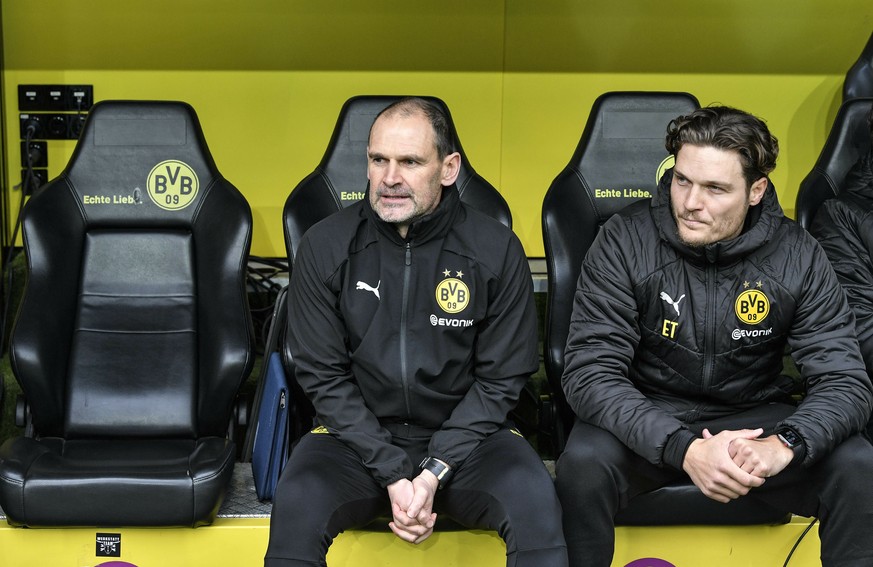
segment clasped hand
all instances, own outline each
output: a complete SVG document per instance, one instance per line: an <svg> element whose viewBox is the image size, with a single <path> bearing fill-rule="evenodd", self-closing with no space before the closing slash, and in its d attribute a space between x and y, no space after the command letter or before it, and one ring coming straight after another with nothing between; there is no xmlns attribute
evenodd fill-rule
<svg viewBox="0 0 873 567"><path fill-rule="evenodd" d="M783 470L792 460L793 452L782 444L776 436L760 438L764 429L727 430L714 435L707 430L703 430L703 438L692 442L686 454L682 467L697 487L708 497L723 503L747 494L752 488L761 486L767 478L774 476Z"/></svg>
<svg viewBox="0 0 873 567"><path fill-rule="evenodd" d="M432 534L437 514L432 512L434 497L439 484L435 475L429 471L423 471L412 480L402 479L392 484L387 487L392 509L393 521L389 523L389 527L397 536L406 541L415 544L421 543Z"/></svg>

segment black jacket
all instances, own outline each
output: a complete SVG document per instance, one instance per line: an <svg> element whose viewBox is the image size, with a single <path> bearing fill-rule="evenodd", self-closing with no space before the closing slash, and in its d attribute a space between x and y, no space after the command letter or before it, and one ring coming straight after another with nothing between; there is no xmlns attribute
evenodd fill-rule
<svg viewBox="0 0 873 567"><path fill-rule="evenodd" d="M761 202L750 210L741 236L694 249L680 243L669 200L671 173L666 174L654 199L633 204L606 222L583 263L566 352L563 385L569 402L581 419L609 431L648 461L681 469L687 447L696 436L685 425L698 420L723 416L772 401L785 401L794 382L780 374L786 341L806 384L807 394L793 415L780 424L797 432L804 442L803 464L812 464L867 422L873 398L854 334L854 320L831 267L817 243L800 226L784 217L771 184Z"/></svg>
<svg viewBox="0 0 873 567"><path fill-rule="evenodd" d="M809 230L819 241L831 262L842 285L847 294L849 303L855 314L857 335L868 372L873 370L873 260L870 255L873 250L873 150L867 156L856 164L848 174L843 189L837 198L824 201Z"/></svg>
<svg viewBox="0 0 873 567"><path fill-rule="evenodd" d="M296 365L296 378L314 404L319 423L355 450L382 487L418 473L404 451L393 444L387 425L407 423L430 434L429 454L458 468L481 440L504 425L529 375L538 368L536 320L531 277L523 249L510 229L461 203L455 187L445 189L437 210L413 224L404 240L392 225L381 221L370 207L368 197L310 228L302 240L293 268L289 292L289 343Z"/></svg>

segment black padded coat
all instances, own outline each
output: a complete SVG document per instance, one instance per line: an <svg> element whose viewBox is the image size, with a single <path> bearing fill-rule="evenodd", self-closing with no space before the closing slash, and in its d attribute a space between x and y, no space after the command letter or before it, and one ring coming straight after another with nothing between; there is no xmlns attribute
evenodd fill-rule
<svg viewBox="0 0 873 567"><path fill-rule="evenodd" d="M462 204L453 186L444 190L437 210L411 225L404 240L393 226L378 219L366 198L316 224L302 239L293 269L289 290L289 318L288 339L295 362L297 380L313 402L319 423L355 450L382 487L417 473L404 450L394 444L388 425L407 424L430 436L429 454L458 468L480 441L503 426L528 377L538 368L536 317L531 276L522 246L512 231L491 218Z"/></svg>
<svg viewBox="0 0 873 567"><path fill-rule="evenodd" d="M686 449L696 436L685 425L694 421L727 415L769 402L789 400L794 381L781 375L783 350L788 345L806 386L806 395L793 414L779 425L793 429L803 440L802 463L809 466L867 423L873 398L854 332L854 318L830 264L816 241L800 226L783 215L772 184L767 187L763 201L749 210L743 232L736 238L692 249L679 241L668 197L672 173L667 173L652 200L635 203L606 222L584 260L572 316L563 384L569 403L582 420L609 431L648 461L681 469Z"/></svg>

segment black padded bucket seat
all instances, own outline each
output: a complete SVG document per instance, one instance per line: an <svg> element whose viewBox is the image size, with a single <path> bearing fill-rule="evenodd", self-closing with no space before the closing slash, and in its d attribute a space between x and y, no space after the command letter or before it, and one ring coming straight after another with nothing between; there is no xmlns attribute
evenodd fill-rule
<svg viewBox="0 0 873 567"><path fill-rule="evenodd" d="M106 101L94 105L66 170L32 197L23 211L23 234L28 267L26 287L11 341L11 362L32 414L32 435L10 439L0 449L0 503L10 524L27 526L122 525L198 526L213 521L233 469L235 446L226 438L234 399L253 362L253 337L246 295L245 276L251 233L251 212L245 199L218 171L209 152L194 110L185 103L165 102Z"/></svg>

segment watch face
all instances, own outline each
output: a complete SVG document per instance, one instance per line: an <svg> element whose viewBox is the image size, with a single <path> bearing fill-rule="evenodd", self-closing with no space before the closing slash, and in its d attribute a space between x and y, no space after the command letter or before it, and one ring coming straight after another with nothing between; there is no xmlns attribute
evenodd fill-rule
<svg viewBox="0 0 873 567"><path fill-rule="evenodd" d="M791 430L786 430L779 431L778 436L789 448L793 448L797 446L802 442L798 435Z"/></svg>

